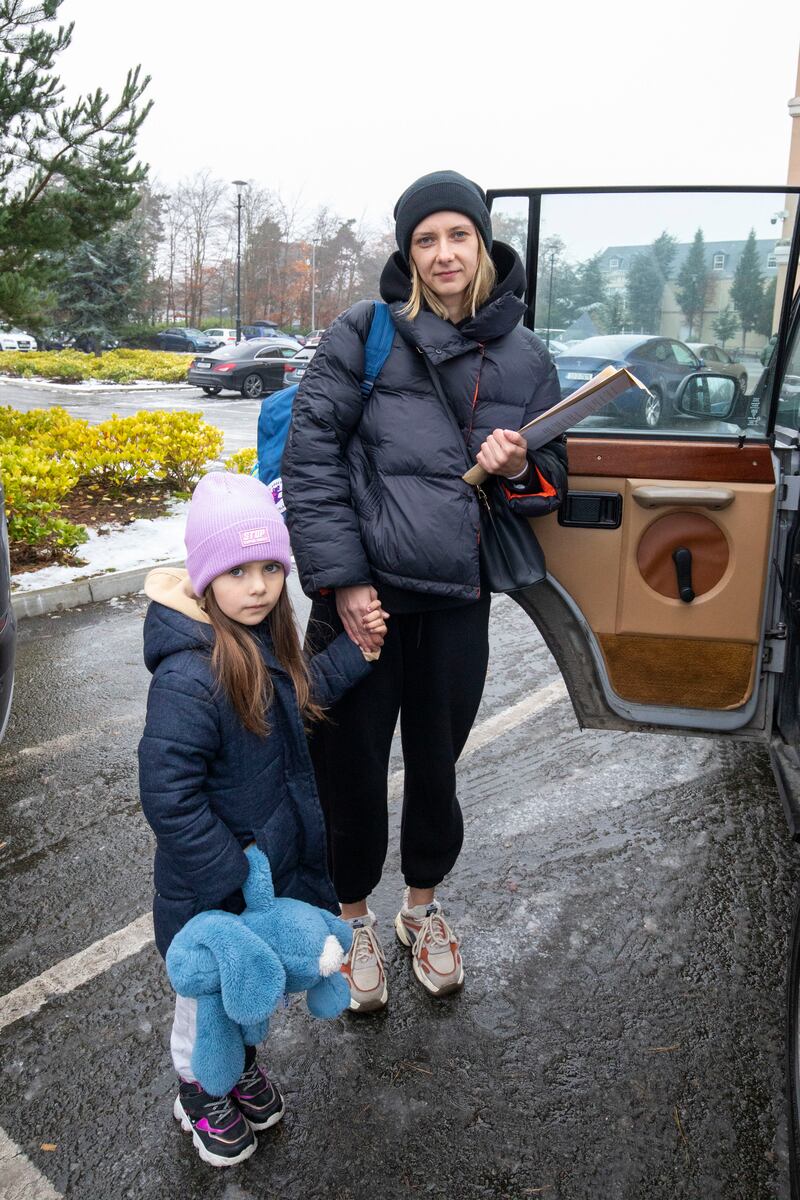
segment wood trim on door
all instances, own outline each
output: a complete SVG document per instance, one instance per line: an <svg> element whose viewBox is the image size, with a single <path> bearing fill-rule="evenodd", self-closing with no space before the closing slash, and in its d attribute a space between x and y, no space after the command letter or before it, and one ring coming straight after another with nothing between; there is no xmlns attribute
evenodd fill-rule
<svg viewBox="0 0 800 1200"><path fill-rule="evenodd" d="M770 445L764 443L754 443L702 442L650 438L644 439L614 439L573 437L567 439L569 470L571 476L647 477L651 479L700 480L711 482L775 483Z"/></svg>

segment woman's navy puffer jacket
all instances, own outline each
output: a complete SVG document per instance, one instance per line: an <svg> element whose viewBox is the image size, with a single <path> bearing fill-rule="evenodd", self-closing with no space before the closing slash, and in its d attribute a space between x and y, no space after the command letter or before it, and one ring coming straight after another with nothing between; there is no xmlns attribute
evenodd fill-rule
<svg viewBox="0 0 800 1200"><path fill-rule="evenodd" d="M425 310L412 322L399 315L411 289L408 271L399 253L392 256L382 274L381 290L397 324L393 347L366 403L361 394L365 343L373 312L372 302L361 302L343 314L329 328L299 388L281 468L293 550L305 592L380 581L402 589L461 599L477 598L480 585L478 550L479 511L475 491L460 478L466 468L464 450L434 388L422 355L436 368L473 459L488 434L496 428L517 429L561 399L557 375L544 343L521 324L525 272L514 250L495 241L492 252L500 281L482 309L456 326ZM566 452L562 443L553 443L528 455L539 473L525 495L504 488L504 494L523 516L536 516L556 509L566 491Z"/></svg>

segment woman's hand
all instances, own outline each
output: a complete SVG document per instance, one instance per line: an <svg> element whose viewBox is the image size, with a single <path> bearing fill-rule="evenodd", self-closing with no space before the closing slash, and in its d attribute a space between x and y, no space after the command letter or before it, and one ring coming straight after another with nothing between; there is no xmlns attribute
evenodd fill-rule
<svg viewBox="0 0 800 1200"><path fill-rule="evenodd" d="M522 434L511 430L495 429L482 444L477 456L477 463L489 474L511 477L522 473L527 463L527 443Z"/></svg>
<svg viewBox="0 0 800 1200"><path fill-rule="evenodd" d="M383 644L385 629L385 615L380 608L376 590L368 585L357 585L352 587L338 588L335 593L337 611L346 632L350 638L362 651L371 652L379 650ZM376 631L382 624L383 632ZM378 611L383 615L377 619Z"/></svg>

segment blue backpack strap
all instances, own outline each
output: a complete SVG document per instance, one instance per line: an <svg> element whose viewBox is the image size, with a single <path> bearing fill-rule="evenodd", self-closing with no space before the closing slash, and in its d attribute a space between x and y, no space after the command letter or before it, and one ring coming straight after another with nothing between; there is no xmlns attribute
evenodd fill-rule
<svg viewBox="0 0 800 1200"><path fill-rule="evenodd" d="M360 385L362 394L366 399L370 395L376 380L390 352L394 338L395 328L388 305L377 300L374 305L371 326L365 346L364 378Z"/></svg>

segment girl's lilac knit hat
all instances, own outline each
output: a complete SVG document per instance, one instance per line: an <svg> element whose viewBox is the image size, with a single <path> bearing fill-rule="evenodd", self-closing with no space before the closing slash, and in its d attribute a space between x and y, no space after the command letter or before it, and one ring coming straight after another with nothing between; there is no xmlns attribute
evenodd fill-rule
<svg viewBox="0 0 800 1200"><path fill-rule="evenodd" d="M197 484L190 503L184 539L187 553L186 564L194 592L199 598L215 577L243 563L258 560L271 560L281 564L287 577L291 568L291 555L288 531L267 487L253 476L220 471L207 474Z"/></svg>

